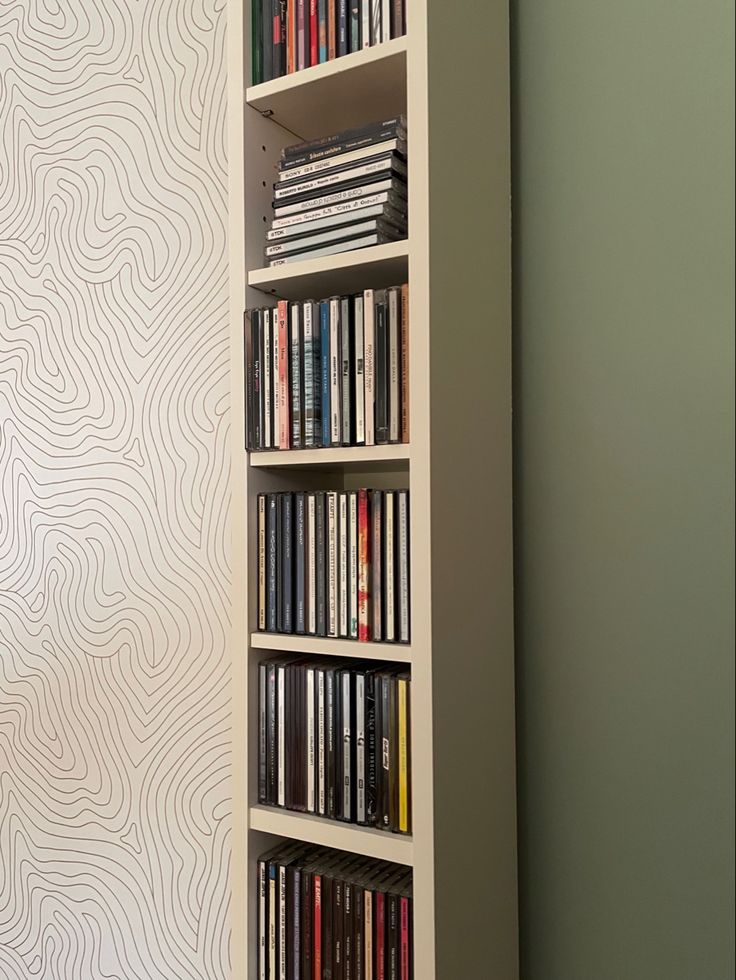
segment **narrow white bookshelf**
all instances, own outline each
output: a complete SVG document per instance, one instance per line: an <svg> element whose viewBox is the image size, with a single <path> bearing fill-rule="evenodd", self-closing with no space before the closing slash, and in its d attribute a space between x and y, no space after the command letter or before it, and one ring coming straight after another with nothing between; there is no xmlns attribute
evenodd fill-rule
<svg viewBox="0 0 736 980"><path fill-rule="evenodd" d="M514 980L518 977L512 568L510 230L508 5L500 0L483 3L407 0L407 36L264 84L251 86L250 0L228 0L228 115L232 429L233 899L233 979L257 980L256 859L281 840L304 841L410 866L413 873L413 980ZM243 310L275 301L313 298L393 285L409 282L410 445L245 453ZM412 835L398 835L258 805L258 663L281 652L407 664L411 674ZM256 497L266 491L357 488L361 486L410 488L411 590L411 645L387 644L257 632ZM263 254L276 164L283 146L400 114L408 117L409 240L266 269Z"/></svg>

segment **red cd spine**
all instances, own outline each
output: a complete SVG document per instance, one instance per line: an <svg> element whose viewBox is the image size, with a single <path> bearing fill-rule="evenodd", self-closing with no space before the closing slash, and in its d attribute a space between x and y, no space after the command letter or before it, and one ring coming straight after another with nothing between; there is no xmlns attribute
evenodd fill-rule
<svg viewBox="0 0 736 980"><path fill-rule="evenodd" d="M309 32L310 48L309 65L312 66L319 64L319 33L318 10L318 0L309 0L310 4L310 28Z"/></svg>
<svg viewBox="0 0 736 980"><path fill-rule="evenodd" d="M314 945L313 968L313 980L322 980L322 920L321 897L321 876L315 873L314 878L314 904L313 927Z"/></svg>
<svg viewBox="0 0 736 980"><path fill-rule="evenodd" d="M281 299L278 303L278 333L279 355L279 448L283 450L290 448L290 400L288 358L289 353L288 302Z"/></svg>
<svg viewBox="0 0 736 980"><path fill-rule="evenodd" d="M369 621L370 599L370 539L368 493L367 489L360 489L358 499L358 559L359 571L358 594L358 639L365 642L370 639Z"/></svg>
<svg viewBox="0 0 736 980"><path fill-rule="evenodd" d="M336 7L337 0L327 0L328 8L328 60L333 60L337 57L336 44L336 39L337 29L336 18L337 14Z"/></svg>
<svg viewBox="0 0 736 980"><path fill-rule="evenodd" d="M386 980L385 967L385 895L381 892L376 892L375 901L375 947L376 959L375 957L376 969L375 974L376 980Z"/></svg>
<svg viewBox="0 0 736 980"><path fill-rule="evenodd" d="M409 927L409 899L406 897L401 897L400 902L400 980L410 980L410 943L409 936L410 932Z"/></svg>

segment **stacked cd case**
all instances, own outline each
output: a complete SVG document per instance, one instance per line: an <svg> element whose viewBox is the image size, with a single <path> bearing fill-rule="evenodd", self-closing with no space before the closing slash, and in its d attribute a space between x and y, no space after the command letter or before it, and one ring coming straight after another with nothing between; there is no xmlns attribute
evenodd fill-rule
<svg viewBox="0 0 736 980"><path fill-rule="evenodd" d="M399 116L331 136L284 148L278 167L278 178L274 185L273 220L266 235L265 260L267 265L275 266L400 240L407 237L407 132L404 116Z"/></svg>

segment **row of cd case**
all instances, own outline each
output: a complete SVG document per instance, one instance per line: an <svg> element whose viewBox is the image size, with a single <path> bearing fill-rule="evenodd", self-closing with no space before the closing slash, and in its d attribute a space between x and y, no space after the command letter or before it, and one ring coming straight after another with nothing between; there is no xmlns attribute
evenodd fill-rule
<svg viewBox="0 0 736 980"><path fill-rule="evenodd" d="M288 656L262 662L259 667L259 803L399 833L411 832L410 673L401 666L329 659L324 661Z"/></svg>
<svg viewBox="0 0 736 980"><path fill-rule="evenodd" d="M413 910L411 869L358 855L295 842L286 842L262 855L256 862L257 912L257 980L413 980Z"/></svg>
<svg viewBox="0 0 736 980"><path fill-rule="evenodd" d="M409 309L408 284L387 289L366 289L360 294L297 302L279 301L276 306L247 310L245 327L246 373L246 449L253 450L318 448L322 447L383 444L409 441Z"/></svg>
<svg viewBox="0 0 736 980"><path fill-rule="evenodd" d="M409 643L410 637L410 595L409 490L361 490L351 491L319 491L258 494L257 507L258 629L270 632L291 633L369 641Z"/></svg>

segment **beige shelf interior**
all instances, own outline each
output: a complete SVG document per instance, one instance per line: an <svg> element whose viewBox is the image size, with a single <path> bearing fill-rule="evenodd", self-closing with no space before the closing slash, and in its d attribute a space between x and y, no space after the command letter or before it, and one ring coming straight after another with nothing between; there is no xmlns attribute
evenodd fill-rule
<svg viewBox="0 0 736 980"><path fill-rule="evenodd" d="M364 121L380 120L406 113L407 102L406 81L407 38L401 37L322 64L246 89L246 103L260 112L269 114L272 119L302 139L310 139L328 132L337 132L354 126L358 112ZM355 107L356 93L360 93L360 108Z"/></svg>

